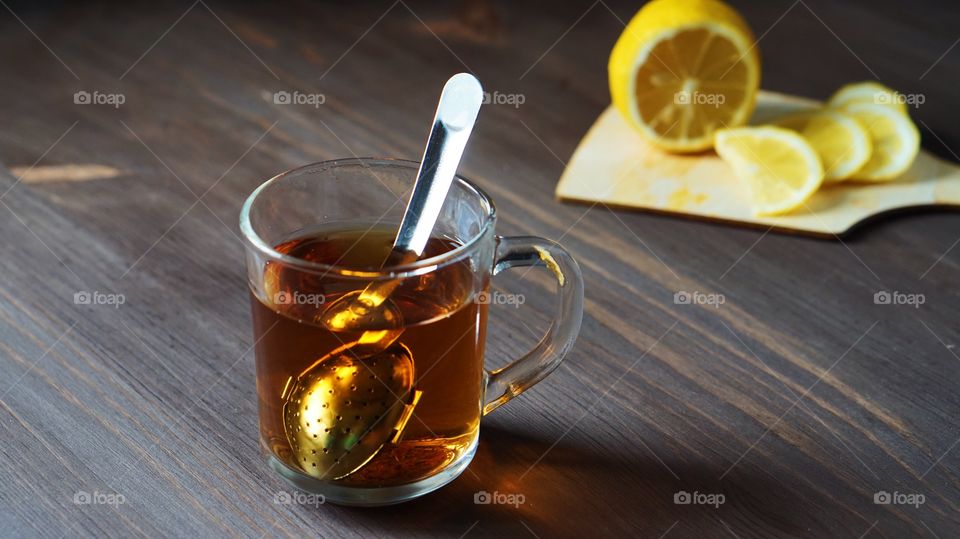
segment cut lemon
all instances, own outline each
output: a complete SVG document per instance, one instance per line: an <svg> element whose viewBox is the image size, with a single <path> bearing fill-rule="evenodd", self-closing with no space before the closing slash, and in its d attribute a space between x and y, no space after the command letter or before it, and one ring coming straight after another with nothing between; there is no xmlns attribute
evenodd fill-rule
<svg viewBox="0 0 960 539"><path fill-rule="evenodd" d="M856 179L875 181L885 181L894 179L904 173L911 165L919 152L920 140L919 132L907 115L896 112L893 108L882 105L862 103L848 105L844 111L858 120L870 134L873 151L869 160L852 176Z"/></svg>
<svg viewBox="0 0 960 539"><path fill-rule="evenodd" d="M615 45L609 61L609 81L613 103L627 120L655 146L670 151L683 152L704 151L712 146L715 131L720 128L744 125L753 111L760 78L760 64L753 34L737 12L720 0L653 0L644 6L628 24Z"/></svg>
<svg viewBox="0 0 960 539"><path fill-rule="evenodd" d="M836 108L844 108L850 105L863 103L870 104L883 105L903 114L908 115L907 105L900 93L877 82L868 81L866 82L854 83L845 85L832 95L828 102L828 106Z"/></svg>
<svg viewBox="0 0 960 539"><path fill-rule="evenodd" d="M869 133L855 118L841 112L826 110L799 113L777 120L776 125L799 132L813 147L817 152L824 168L824 181L829 183L841 181L850 177L864 166L872 154L872 145Z"/></svg>
<svg viewBox="0 0 960 539"><path fill-rule="evenodd" d="M722 159L731 165L738 177L746 181L751 193L754 212L758 215L768 215L784 213L796 208L805 202L821 185L823 178L823 169L819 156L810 143L796 132L778 127L763 126L719 130L716 134L715 149Z"/></svg>

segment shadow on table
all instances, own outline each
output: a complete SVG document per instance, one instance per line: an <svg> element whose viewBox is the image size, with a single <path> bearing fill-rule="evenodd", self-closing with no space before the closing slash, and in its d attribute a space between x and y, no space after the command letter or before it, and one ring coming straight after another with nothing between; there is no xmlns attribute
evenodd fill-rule
<svg viewBox="0 0 960 539"><path fill-rule="evenodd" d="M640 444L606 449L572 433L559 441L486 424L473 464L453 483L419 499L399 505L377 508L336 508L347 513L367 531L438 533L460 535L470 530L470 535L519 534L546 536L637 531L658 536L678 522L689 532L693 530L716 531L725 513L746 515L790 529L803 524L791 521L797 502L788 489L765 472L756 478L739 469L735 482L730 475L721 485L718 468L663 456L663 463ZM674 497L680 493L723 494L725 501L717 507L703 504L677 504ZM478 497L491 503L475 503Z"/></svg>

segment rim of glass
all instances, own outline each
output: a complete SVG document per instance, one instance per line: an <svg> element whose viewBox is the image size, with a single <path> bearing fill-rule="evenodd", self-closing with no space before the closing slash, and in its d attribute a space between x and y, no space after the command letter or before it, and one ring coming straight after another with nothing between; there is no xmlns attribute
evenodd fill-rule
<svg viewBox="0 0 960 539"><path fill-rule="evenodd" d="M486 211L484 222L479 231L456 248L441 254L407 264L390 266L375 270L366 270L353 267L312 262L277 251L256 232L250 220L250 212L253 205L265 189L289 176L300 174L311 168L334 168L350 165L393 167L407 168L413 171L411 175L415 176L420 164L416 161L404 159L363 157L327 160L308 164L279 173L261 184L246 198L240 213L240 228L246 245L270 258L300 269L350 278L362 278L370 280L396 278L406 276L413 276L431 272L440 267L466 257L480 240L495 224L496 208L488 194L472 182L460 175L455 176L455 180L459 185L479 198Z"/></svg>

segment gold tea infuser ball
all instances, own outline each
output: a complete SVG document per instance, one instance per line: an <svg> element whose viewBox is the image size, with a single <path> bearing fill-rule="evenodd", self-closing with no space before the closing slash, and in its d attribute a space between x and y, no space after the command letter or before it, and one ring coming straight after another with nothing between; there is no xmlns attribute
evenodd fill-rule
<svg viewBox="0 0 960 539"><path fill-rule="evenodd" d="M298 464L306 474L324 481L344 478L369 462L385 444L397 441L421 394L414 386L414 363L410 351L401 344L393 344L386 348L375 346L373 354L358 342L337 349L317 361L289 382L283 393L285 401L283 408L284 426L287 438Z"/></svg>

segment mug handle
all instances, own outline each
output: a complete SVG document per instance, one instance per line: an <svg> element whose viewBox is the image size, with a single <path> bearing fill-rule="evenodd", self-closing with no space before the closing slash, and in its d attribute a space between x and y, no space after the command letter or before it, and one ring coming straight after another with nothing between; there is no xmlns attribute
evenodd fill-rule
<svg viewBox="0 0 960 539"><path fill-rule="evenodd" d="M515 267L538 266L545 267L553 273L557 280L559 299L556 314L547 332L531 351L502 368L486 372L483 413L486 415L540 381L555 369L573 346L581 326L583 306L583 279L578 265L568 252L555 242L542 238L530 236L498 237L492 274L496 275L504 270Z"/></svg>

